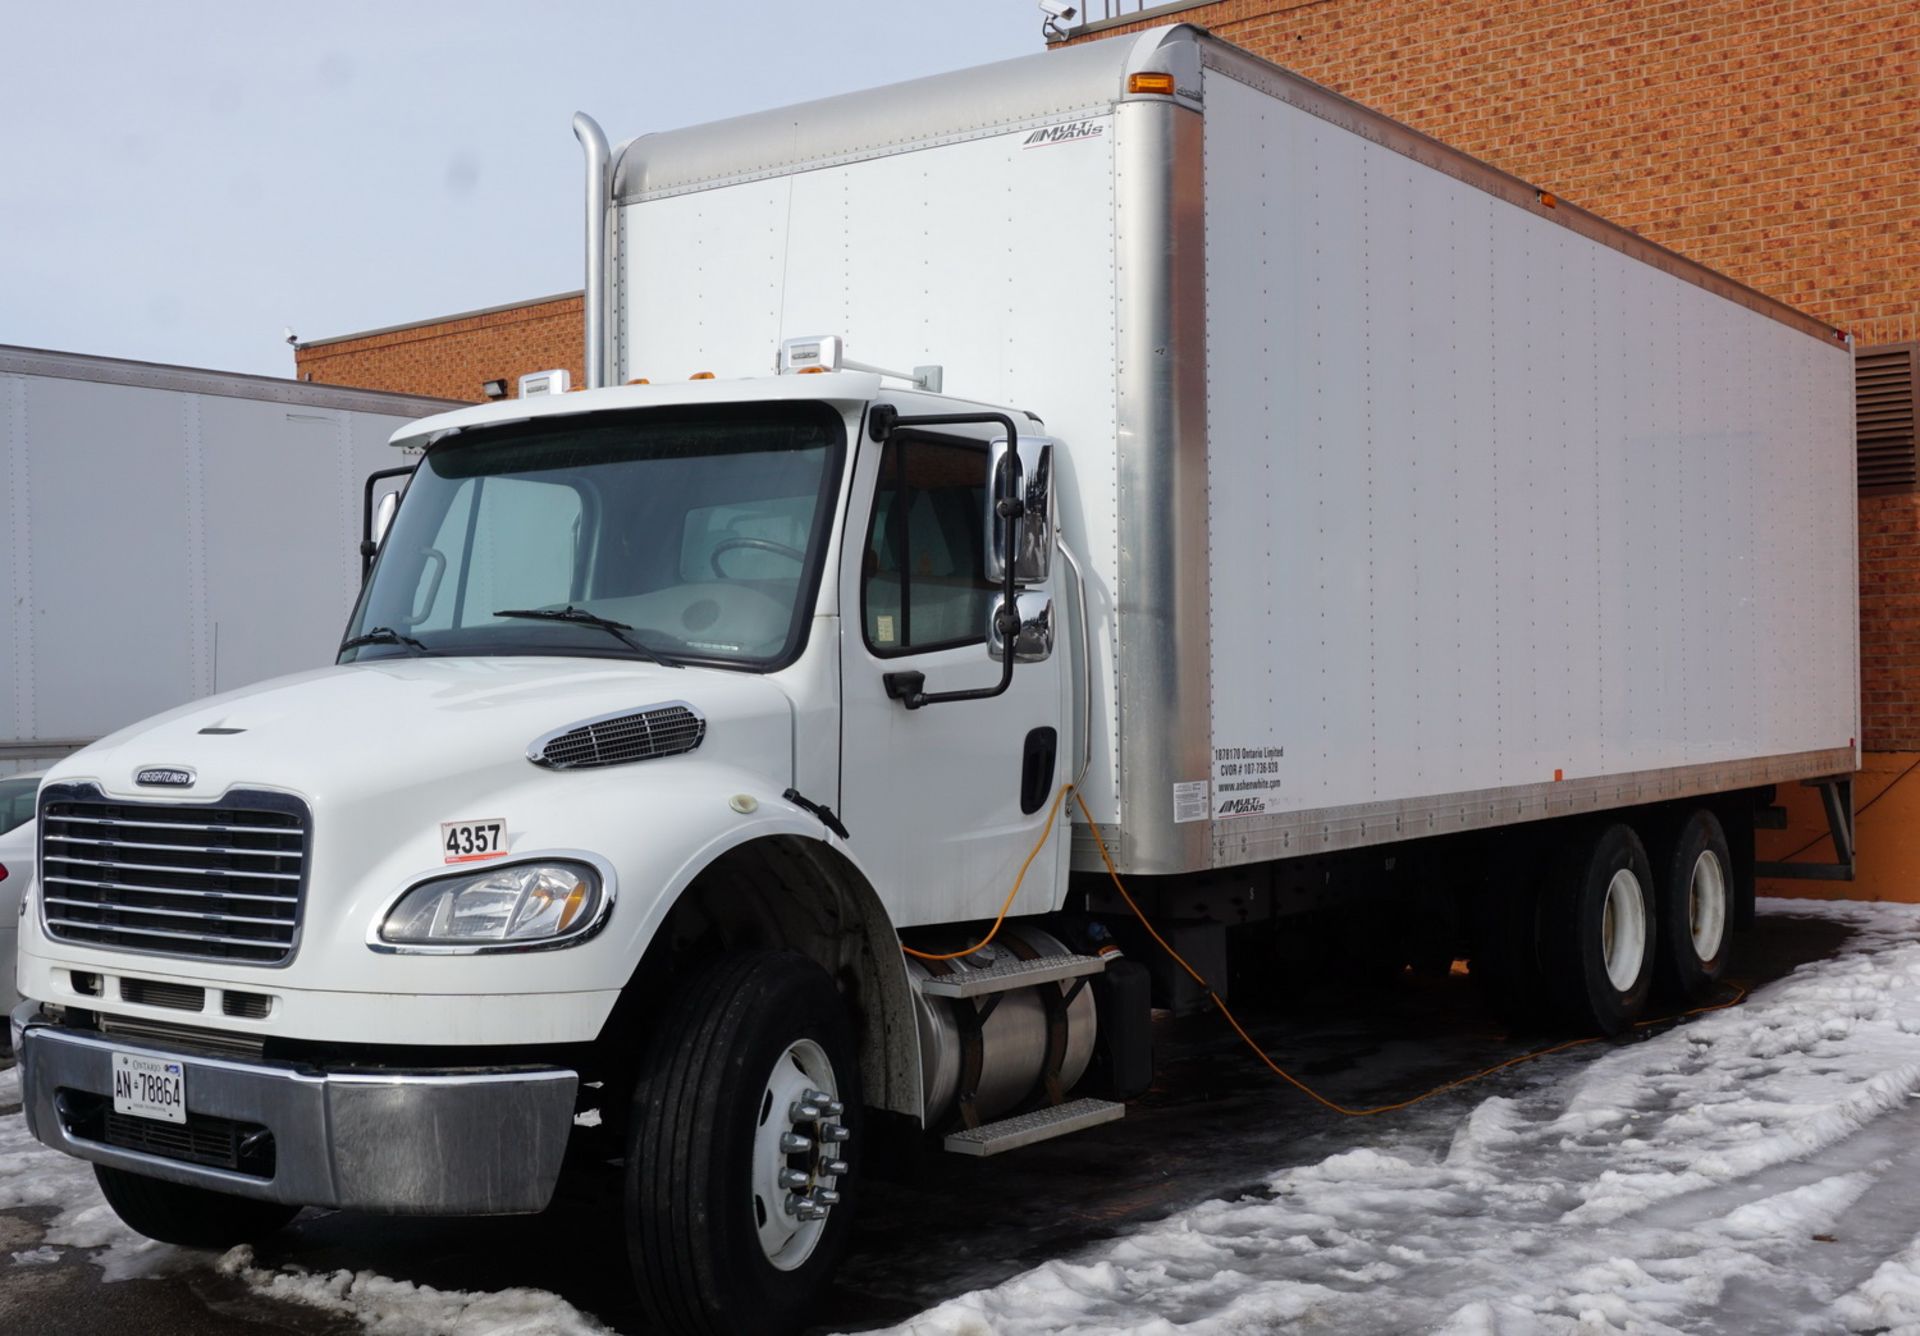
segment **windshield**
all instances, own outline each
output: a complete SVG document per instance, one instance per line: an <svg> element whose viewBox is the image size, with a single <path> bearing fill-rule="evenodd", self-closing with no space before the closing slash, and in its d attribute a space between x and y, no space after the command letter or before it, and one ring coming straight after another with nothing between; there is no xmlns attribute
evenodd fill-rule
<svg viewBox="0 0 1920 1336"><path fill-rule="evenodd" d="M804 644L844 449L842 420L824 404L795 403L684 408L519 424L456 435L428 450L408 488L346 635L368 640L341 653L341 662L422 654L546 654L646 658L770 669L792 661Z"/></svg>
<svg viewBox="0 0 1920 1336"><path fill-rule="evenodd" d="M0 779L0 834L4 834L18 827L35 816L35 800L40 778L35 776Z"/></svg>

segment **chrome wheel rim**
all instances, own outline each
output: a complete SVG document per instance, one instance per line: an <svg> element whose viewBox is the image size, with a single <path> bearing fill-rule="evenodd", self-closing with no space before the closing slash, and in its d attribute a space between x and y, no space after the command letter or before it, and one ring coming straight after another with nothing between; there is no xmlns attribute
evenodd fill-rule
<svg viewBox="0 0 1920 1336"><path fill-rule="evenodd" d="M1640 977L1646 949L1646 906L1643 890L1638 878L1630 869L1623 868L1616 871L1608 884L1601 922L1601 944L1604 967L1609 980L1617 992L1629 992Z"/></svg>
<svg viewBox="0 0 1920 1336"><path fill-rule="evenodd" d="M823 1048L811 1039L800 1039L789 1045L772 1066L756 1114L751 1191L757 1234L765 1258L778 1269L789 1272L803 1265L818 1246L848 1166L840 1156L847 1137L835 1071Z"/></svg>
<svg viewBox="0 0 1920 1336"><path fill-rule="evenodd" d="M1696 859L1689 882L1688 903L1689 930L1695 955L1703 964L1716 958L1723 942L1727 917L1727 885L1725 872L1716 854L1710 850L1703 850Z"/></svg>

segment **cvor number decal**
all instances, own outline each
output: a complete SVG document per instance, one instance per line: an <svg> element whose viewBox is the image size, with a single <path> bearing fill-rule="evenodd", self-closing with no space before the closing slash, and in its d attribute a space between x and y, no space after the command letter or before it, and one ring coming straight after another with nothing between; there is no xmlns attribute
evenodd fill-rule
<svg viewBox="0 0 1920 1336"><path fill-rule="evenodd" d="M441 823L441 844L446 864L481 860L501 856L507 852L504 819L483 819Z"/></svg>

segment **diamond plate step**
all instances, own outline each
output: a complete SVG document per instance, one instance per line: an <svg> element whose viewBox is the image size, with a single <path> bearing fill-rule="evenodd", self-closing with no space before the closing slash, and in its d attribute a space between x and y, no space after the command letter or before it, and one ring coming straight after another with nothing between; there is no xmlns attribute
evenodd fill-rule
<svg viewBox="0 0 1920 1336"><path fill-rule="evenodd" d="M1060 1105L982 1125L978 1128L952 1133L944 1139L944 1149L953 1153L975 1156L989 1156L1068 1134L1118 1119L1124 1116L1124 1104L1092 1098L1080 1098Z"/></svg>
<svg viewBox="0 0 1920 1336"><path fill-rule="evenodd" d="M971 969L961 964L952 975L919 978L918 987L927 997L968 998L1103 972L1106 962L1104 958L1075 955L1053 955L1031 960L1010 958L983 969Z"/></svg>

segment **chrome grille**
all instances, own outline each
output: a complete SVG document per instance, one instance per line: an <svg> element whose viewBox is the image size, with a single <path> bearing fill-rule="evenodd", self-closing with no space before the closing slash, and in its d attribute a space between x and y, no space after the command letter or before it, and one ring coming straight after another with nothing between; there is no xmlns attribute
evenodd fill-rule
<svg viewBox="0 0 1920 1336"><path fill-rule="evenodd" d="M278 794L230 794L217 806L106 801L96 789L68 790L55 786L43 793L40 824L42 902L49 935L77 944L264 965L285 963L297 941L306 877L309 824L305 804Z"/></svg>
<svg viewBox="0 0 1920 1336"><path fill-rule="evenodd" d="M705 720L689 706L677 703L646 710L606 716L581 722L537 739L528 750L529 759L548 768L565 769L613 765L691 752L701 744L706 728Z"/></svg>

